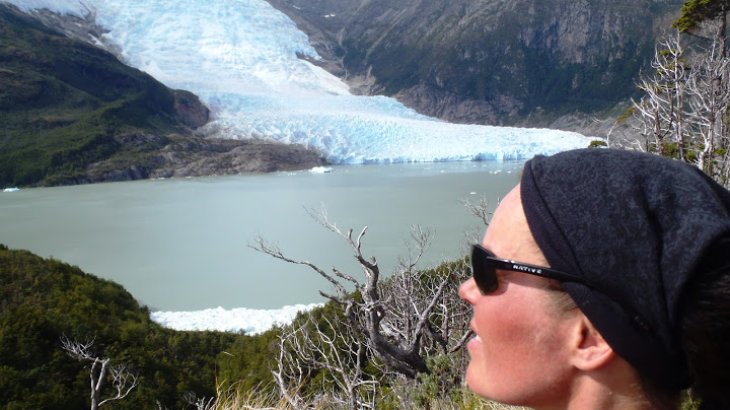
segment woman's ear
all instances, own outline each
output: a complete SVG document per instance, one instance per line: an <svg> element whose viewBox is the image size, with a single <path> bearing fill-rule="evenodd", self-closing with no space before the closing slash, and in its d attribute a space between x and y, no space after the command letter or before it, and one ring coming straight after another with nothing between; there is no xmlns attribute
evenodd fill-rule
<svg viewBox="0 0 730 410"><path fill-rule="evenodd" d="M584 314L580 313L577 318L573 331L572 350L572 365L580 370L589 371L598 369L610 363L616 356L616 354L603 337Z"/></svg>

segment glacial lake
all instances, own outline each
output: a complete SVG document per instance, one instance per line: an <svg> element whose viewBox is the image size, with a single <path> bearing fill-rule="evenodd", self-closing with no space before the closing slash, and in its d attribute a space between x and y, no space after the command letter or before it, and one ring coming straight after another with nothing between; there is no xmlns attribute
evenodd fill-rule
<svg viewBox="0 0 730 410"><path fill-rule="evenodd" d="M76 265L85 271L119 283L153 310L195 310L218 307L272 309L294 304L320 302L319 290L330 291L328 283L306 267L291 265L250 249L258 235L279 246L287 256L311 261L328 270L334 265L354 275L361 275L346 242L314 221L304 208L326 209L330 219L344 231L369 226L363 241L363 254L376 257L384 274L392 273L400 255L406 255L411 226L418 225L431 230L435 237L420 266L425 267L466 255L468 243L481 236L484 227L464 206L462 201L486 198L492 208L517 183L522 162L449 162L441 163L349 166L332 167L332 173L298 172L234 176L123 182L63 187L23 189L16 192L0 192L0 242L13 249L24 249Z"/></svg>

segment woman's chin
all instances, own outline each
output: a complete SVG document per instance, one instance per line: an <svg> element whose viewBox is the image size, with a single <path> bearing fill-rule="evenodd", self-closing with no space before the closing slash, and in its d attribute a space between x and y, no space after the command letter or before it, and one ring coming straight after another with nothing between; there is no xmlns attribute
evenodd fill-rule
<svg viewBox="0 0 730 410"><path fill-rule="evenodd" d="M472 359L469 364L466 371L465 380L467 387L473 392L479 396L484 398L488 398L488 393L485 388L485 381L483 375L482 376L483 371L477 363Z"/></svg>

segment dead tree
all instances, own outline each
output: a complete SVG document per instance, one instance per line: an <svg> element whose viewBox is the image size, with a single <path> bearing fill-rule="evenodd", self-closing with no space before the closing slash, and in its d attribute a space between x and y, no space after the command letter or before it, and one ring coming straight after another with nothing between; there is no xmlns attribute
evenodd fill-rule
<svg viewBox="0 0 730 410"><path fill-rule="evenodd" d="M96 410L103 405L112 401L124 399L138 384L137 376L128 369L126 365L122 364L118 365L110 365L111 358L101 358L92 353L93 341L89 341L84 343L69 339L65 335L61 339L62 348L69 356L79 361L91 363L90 374L90 410ZM101 394L107 380L111 380L111 386L116 390L116 394L102 400Z"/></svg>
<svg viewBox="0 0 730 410"><path fill-rule="evenodd" d="M372 375L368 375L364 370L366 365L371 362L371 350L358 333L359 329L348 322L336 323L326 317L318 319L308 315L305 321L284 329L280 337L279 355L277 359L277 370L271 371L282 396L291 407L297 409L335 406L353 409L375 409L379 381ZM303 393L307 379L316 371L326 371L329 386L322 386L315 398Z"/></svg>
<svg viewBox="0 0 730 410"><path fill-rule="evenodd" d="M709 48L693 65L692 71L687 81L688 103L688 119L695 137L695 161L698 167L717 180L727 185L728 171L727 151L730 146L728 142L727 114L730 103L730 81L728 81L728 70L730 66L730 58L721 56L721 47L718 41L714 41Z"/></svg>
<svg viewBox="0 0 730 410"><path fill-rule="evenodd" d="M640 133L646 140L645 150L694 164L726 187L730 182L730 138L727 125L730 102L730 81L728 74L730 59L725 55L721 40L716 37L706 49L689 52L682 46L678 32L677 36L661 41L657 47L652 66L654 74L642 79L638 87L646 93L639 103L634 103L635 112L641 121Z"/></svg>
<svg viewBox="0 0 730 410"><path fill-rule="evenodd" d="M635 113L640 118L639 132L645 139L644 151L655 152L664 156L669 155L669 144L675 146L680 159L686 160L685 144L687 135L685 127L684 108L685 88L688 72L685 62L685 53L678 31L676 37L666 39L659 42L656 47L654 57L651 63L652 74L642 78L638 86L646 95L638 102L633 102Z"/></svg>
<svg viewBox="0 0 730 410"><path fill-rule="evenodd" d="M489 207L488 200L485 196L477 199L477 201L465 200L467 199L461 201L463 206L466 208L469 213L477 218L481 221L484 226L488 226L490 220L493 213Z"/></svg>
<svg viewBox="0 0 730 410"><path fill-rule="evenodd" d="M392 339L406 341L406 345L419 345L424 357L431 357L437 354L448 354L462 348L465 338L469 335L468 322L470 314L469 306L458 299L458 286L467 276L467 269L461 261L442 265L433 269L421 270L416 268L431 238L431 233L414 226L411 234L413 246L410 250L408 258L401 259L396 274L383 283L381 290L382 298L388 307L388 313L382 320L382 330Z"/></svg>
<svg viewBox="0 0 730 410"><path fill-rule="evenodd" d="M334 287L335 294L320 293L343 308L345 316L352 326L358 327L358 332L363 338L362 342L387 369L410 378L415 378L417 374L429 372L426 359L428 341L438 339L439 344L449 349L455 348L450 342L463 340L463 335L454 338L455 332L468 332L465 318L454 314L460 310L454 305L462 305L454 289L459 280L455 269L429 281L420 280L415 267L431 239L430 234L420 229L414 229L415 249L408 261L402 262L400 270L388 281L383 280L379 265L374 257L367 258L362 251L362 240L368 230L365 226L355 238L352 229L344 232L328 220L325 210L316 213L309 210L310 215L324 227L343 238L350 246L362 270L362 276L351 275L335 267L330 273L309 261L293 259L284 255L278 247L258 238L252 248L286 262L308 266L324 278ZM444 292L448 289L453 292L447 298ZM463 325L455 325L456 320L461 320ZM347 286L354 288L353 293Z"/></svg>

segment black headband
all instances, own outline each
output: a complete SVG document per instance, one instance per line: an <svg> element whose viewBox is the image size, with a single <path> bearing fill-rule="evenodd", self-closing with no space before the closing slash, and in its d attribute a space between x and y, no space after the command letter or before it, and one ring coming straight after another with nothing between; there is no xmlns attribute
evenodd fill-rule
<svg viewBox="0 0 730 410"><path fill-rule="evenodd" d="M521 181L522 202L530 229L551 267L586 277L594 289L575 283L563 282L563 287L615 351L642 373L668 387L687 387L690 380L678 333L680 303L683 290L708 247L719 238L730 234L730 193L693 166L649 154L605 149L587 149L564 152L550 157L538 156L526 163Z"/></svg>

